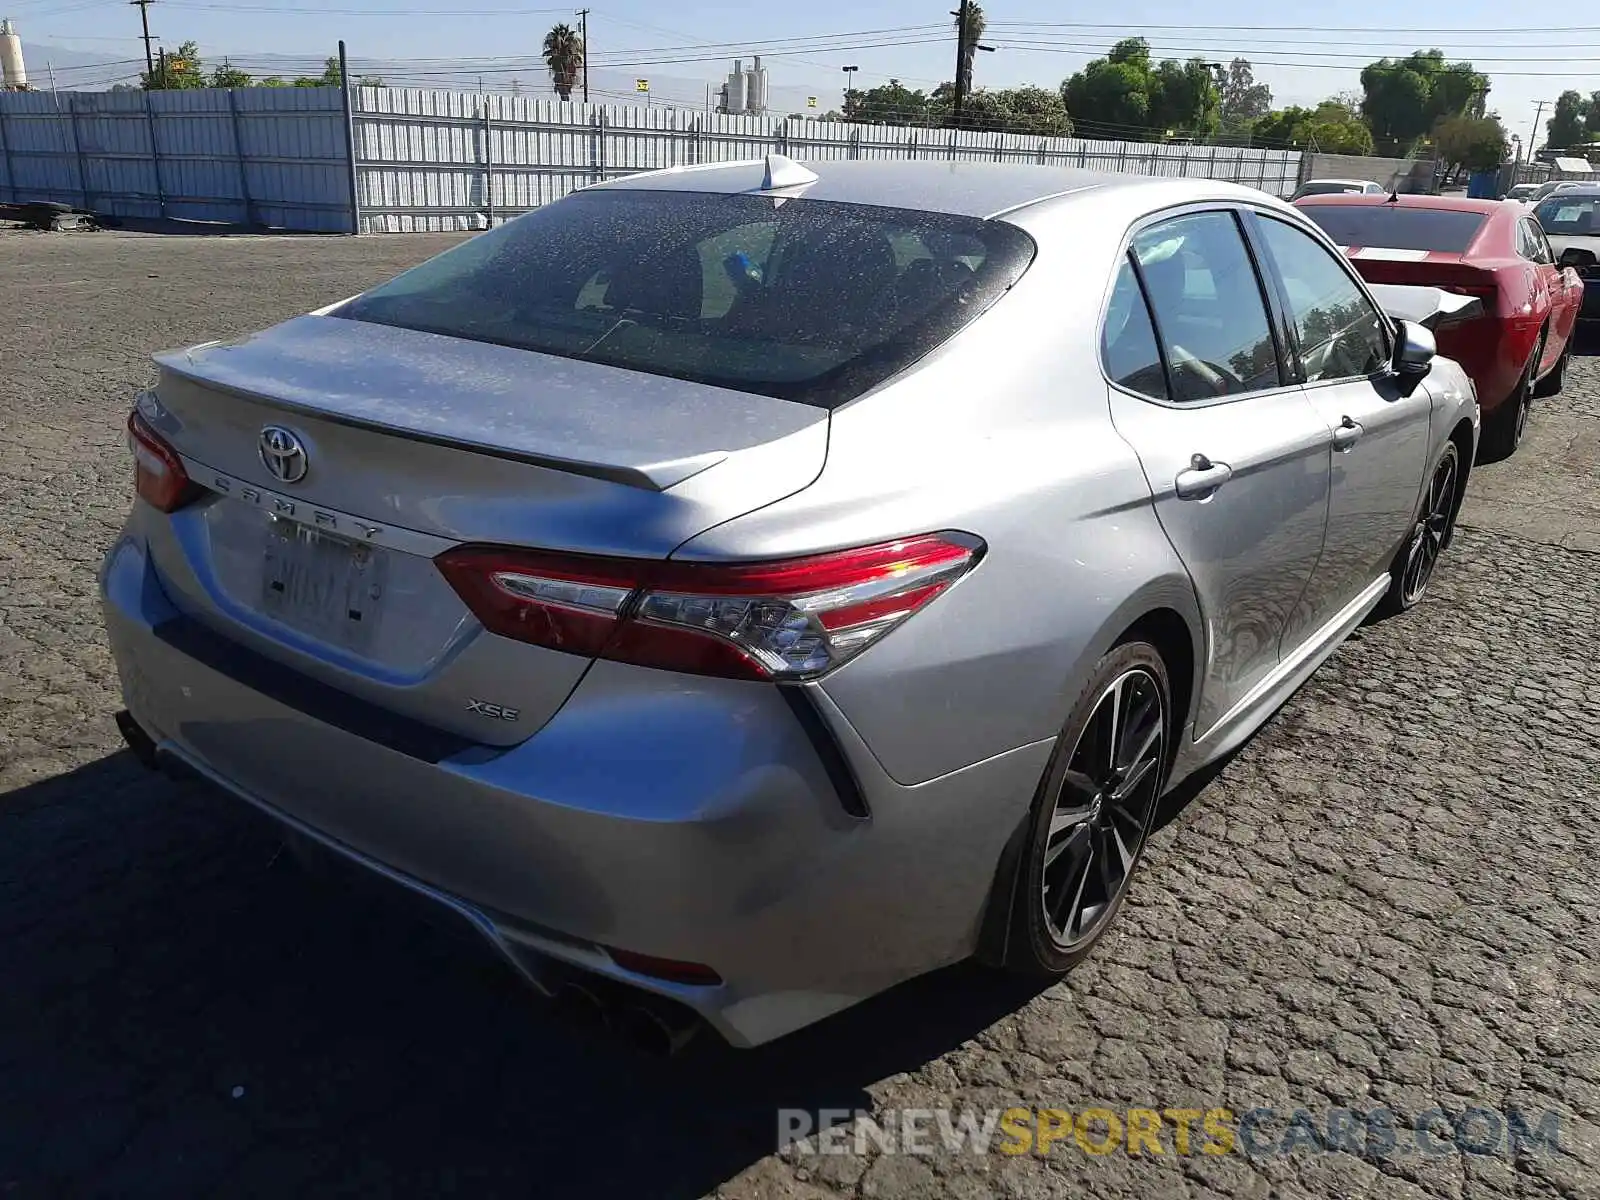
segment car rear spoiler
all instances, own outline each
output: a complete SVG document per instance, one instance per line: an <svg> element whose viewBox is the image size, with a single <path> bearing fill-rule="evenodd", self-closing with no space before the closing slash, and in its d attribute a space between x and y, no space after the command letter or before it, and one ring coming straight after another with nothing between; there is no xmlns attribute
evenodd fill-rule
<svg viewBox="0 0 1600 1200"><path fill-rule="evenodd" d="M1485 315L1480 298L1448 292L1436 287L1390 284L1371 284L1368 288L1380 305L1392 317L1421 325L1434 331Z"/></svg>

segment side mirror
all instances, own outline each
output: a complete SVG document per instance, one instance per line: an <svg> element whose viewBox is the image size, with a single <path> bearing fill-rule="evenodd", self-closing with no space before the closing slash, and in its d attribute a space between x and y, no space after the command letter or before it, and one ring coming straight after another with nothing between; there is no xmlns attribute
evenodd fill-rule
<svg viewBox="0 0 1600 1200"><path fill-rule="evenodd" d="M1437 344L1432 332L1416 322L1399 320L1391 367L1404 392L1409 395L1430 371L1434 359L1437 355Z"/></svg>
<svg viewBox="0 0 1600 1200"><path fill-rule="evenodd" d="M1557 265L1562 268L1571 268L1580 270L1597 265L1597 256L1593 251L1580 247L1570 246L1562 250L1557 260Z"/></svg>

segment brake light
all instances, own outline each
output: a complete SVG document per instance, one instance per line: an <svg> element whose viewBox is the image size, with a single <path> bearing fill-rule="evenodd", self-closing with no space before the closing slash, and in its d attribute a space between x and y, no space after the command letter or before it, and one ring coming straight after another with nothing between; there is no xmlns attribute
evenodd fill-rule
<svg viewBox="0 0 1600 1200"><path fill-rule="evenodd" d="M825 673L872 645L951 586L978 562L983 544L966 534L928 534L873 546L767 563L685 563L595 558L491 547L463 547L441 554L435 563L484 627L503 636L568 652L691 673L750 679L805 679Z"/></svg>
<svg viewBox="0 0 1600 1200"><path fill-rule="evenodd" d="M161 512L171 513L191 502L198 493L175 450L155 430L144 417L136 411L131 412L127 424L129 446L134 458L136 491L141 498Z"/></svg>
<svg viewBox="0 0 1600 1200"><path fill-rule="evenodd" d="M615 948L607 948L608 955L618 966L635 973L672 982L702 986L718 986L724 981L715 970L707 965L686 961L669 959Z"/></svg>

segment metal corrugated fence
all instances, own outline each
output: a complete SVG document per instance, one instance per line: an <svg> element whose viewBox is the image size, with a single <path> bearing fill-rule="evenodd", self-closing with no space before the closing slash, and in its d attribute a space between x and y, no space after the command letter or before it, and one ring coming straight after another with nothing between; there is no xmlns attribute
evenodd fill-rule
<svg viewBox="0 0 1600 1200"><path fill-rule="evenodd" d="M684 109L586 105L518 96L363 88L352 92L361 226L364 232L480 229L561 197L585 184L634 172L673 166L756 158L773 151L804 160L917 159L1026 162L1179 177L1208 177L1244 183L1278 195L1288 195L1299 182L1301 153L1295 151L1120 142L702 113Z"/></svg>
<svg viewBox="0 0 1600 1200"><path fill-rule="evenodd" d="M349 231L348 170L341 94L335 89L277 89L94 92L82 93L0 93L0 201L57 201L116 217L183 219L315 231Z"/></svg>
<svg viewBox="0 0 1600 1200"><path fill-rule="evenodd" d="M116 217L181 219L308 231L350 232L355 194L361 232L480 229L559 198L591 182L659 167L756 158L773 151L804 159L918 159L1011 161L1232 180L1286 196L1298 183L1301 155L1294 151L1118 142L702 113L685 109L586 105L512 95L359 88L350 93L355 180L353 189L342 91L332 88L254 88L240 90L0 93L0 202L57 201Z"/></svg>

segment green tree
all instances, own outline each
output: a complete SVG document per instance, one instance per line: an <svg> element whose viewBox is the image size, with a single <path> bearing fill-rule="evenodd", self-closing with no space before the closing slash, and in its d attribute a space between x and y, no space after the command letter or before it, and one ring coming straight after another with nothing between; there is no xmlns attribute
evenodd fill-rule
<svg viewBox="0 0 1600 1200"><path fill-rule="evenodd" d="M542 53L554 87L561 100L570 100L571 93L582 72L585 60L586 49L579 34L564 22L554 26L545 36L542 47Z"/></svg>
<svg viewBox="0 0 1600 1200"><path fill-rule="evenodd" d="M1374 148L1371 132L1357 114L1336 97L1323 102L1315 109L1293 106L1267 114L1251 127L1252 142L1268 146L1314 147L1321 152L1360 155L1370 154Z"/></svg>
<svg viewBox="0 0 1600 1200"><path fill-rule="evenodd" d="M1169 59L1153 65L1147 41L1136 37L1117 41L1105 58L1094 60L1062 84L1061 96L1074 122L1095 127L1090 134L1149 131L1205 134L1217 127L1221 96L1206 61L1196 57L1182 63Z"/></svg>
<svg viewBox="0 0 1600 1200"><path fill-rule="evenodd" d="M1163 60L1152 74L1150 97L1150 121L1157 130L1198 135L1214 132L1218 124L1219 93L1212 71L1204 59L1192 58L1181 64L1174 60Z"/></svg>
<svg viewBox="0 0 1600 1200"><path fill-rule="evenodd" d="M1459 166L1471 171L1491 170L1501 165L1509 155L1509 142L1505 131L1498 119L1492 116L1480 117L1464 115L1444 118L1433 131L1433 141L1439 158L1452 168Z"/></svg>
<svg viewBox="0 0 1600 1200"><path fill-rule="evenodd" d="M247 88L252 85L252 78L248 73L233 67L226 58L223 64L212 71L206 86L225 89Z"/></svg>
<svg viewBox="0 0 1600 1200"><path fill-rule="evenodd" d="M269 76L258 81L257 86L262 87L280 88L290 86L289 83L282 78L277 76Z"/></svg>
<svg viewBox="0 0 1600 1200"><path fill-rule="evenodd" d="M141 84L147 90L185 90L200 89L208 86L198 45L192 39L181 44L176 51L163 54L158 61L154 71L141 74Z"/></svg>
<svg viewBox="0 0 1600 1200"><path fill-rule="evenodd" d="M1303 131L1303 141L1307 144L1314 144L1321 152L1362 156L1371 155L1374 149L1374 139L1370 129L1357 113L1337 102L1324 102L1312 114Z"/></svg>
<svg viewBox="0 0 1600 1200"><path fill-rule="evenodd" d="M1282 148L1295 145L1299 142L1302 128L1306 126L1311 116L1311 110L1297 106L1292 106L1270 112L1251 123L1250 132L1253 144Z"/></svg>
<svg viewBox="0 0 1600 1200"><path fill-rule="evenodd" d="M1058 92L1034 86L1026 86L1013 89L979 89L965 99L962 124L970 128L1033 136L1071 136L1074 127ZM931 101L930 108L943 99L942 88Z"/></svg>
<svg viewBox="0 0 1600 1200"><path fill-rule="evenodd" d="M1236 57L1230 63L1220 90L1219 112L1221 128L1226 132L1239 133L1247 130L1251 123L1265 116L1271 109L1271 91L1269 86L1255 81L1252 64L1247 59Z"/></svg>
<svg viewBox="0 0 1600 1200"><path fill-rule="evenodd" d="M1141 37L1120 40L1105 58L1093 60L1063 83L1061 93L1066 108L1076 122L1143 130L1150 126L1150 64L1148 43Z"/></svg>
<svg viewBox="0 0 1600 1200"><path fill-rule="evenodd" d="M292 86L308 88L321 87L342 87L343 77L338 58L330 55L325 61L323 74L315 77L302 76L295 79Z"/></svg>
<svg viewBox="0 0 1600 1200"><path fill-rule="evenodd" d="M928 123L930 112L930 99L923 91L907 89L898 79L891 78L887 84L864 90L851 89L845 96L844 119L855 123L872 124L919 125Z"/></svg>
<svg viewBox="0 0 1600 1200"><path fill-rule="evenodd" d="M1585 101L1581 94L1573 89L1560 94L1555 104L1553 113L1546 123L1547 137L1546 147L1556 150L1563 150L1583 143L1586 139L1586 122Z"/></svg>
<svg viewBox="0 0 1600 1200"><path fill-rule="evenodd" d="M1442 50L1416 51L1401 61L1385 58L1369 65L1360 73L1363 92L1361 111L1380 153L1406 154L1443 118L1466 115L1482 116L1490 80L1467 62L1446 64Z"/></svg>

